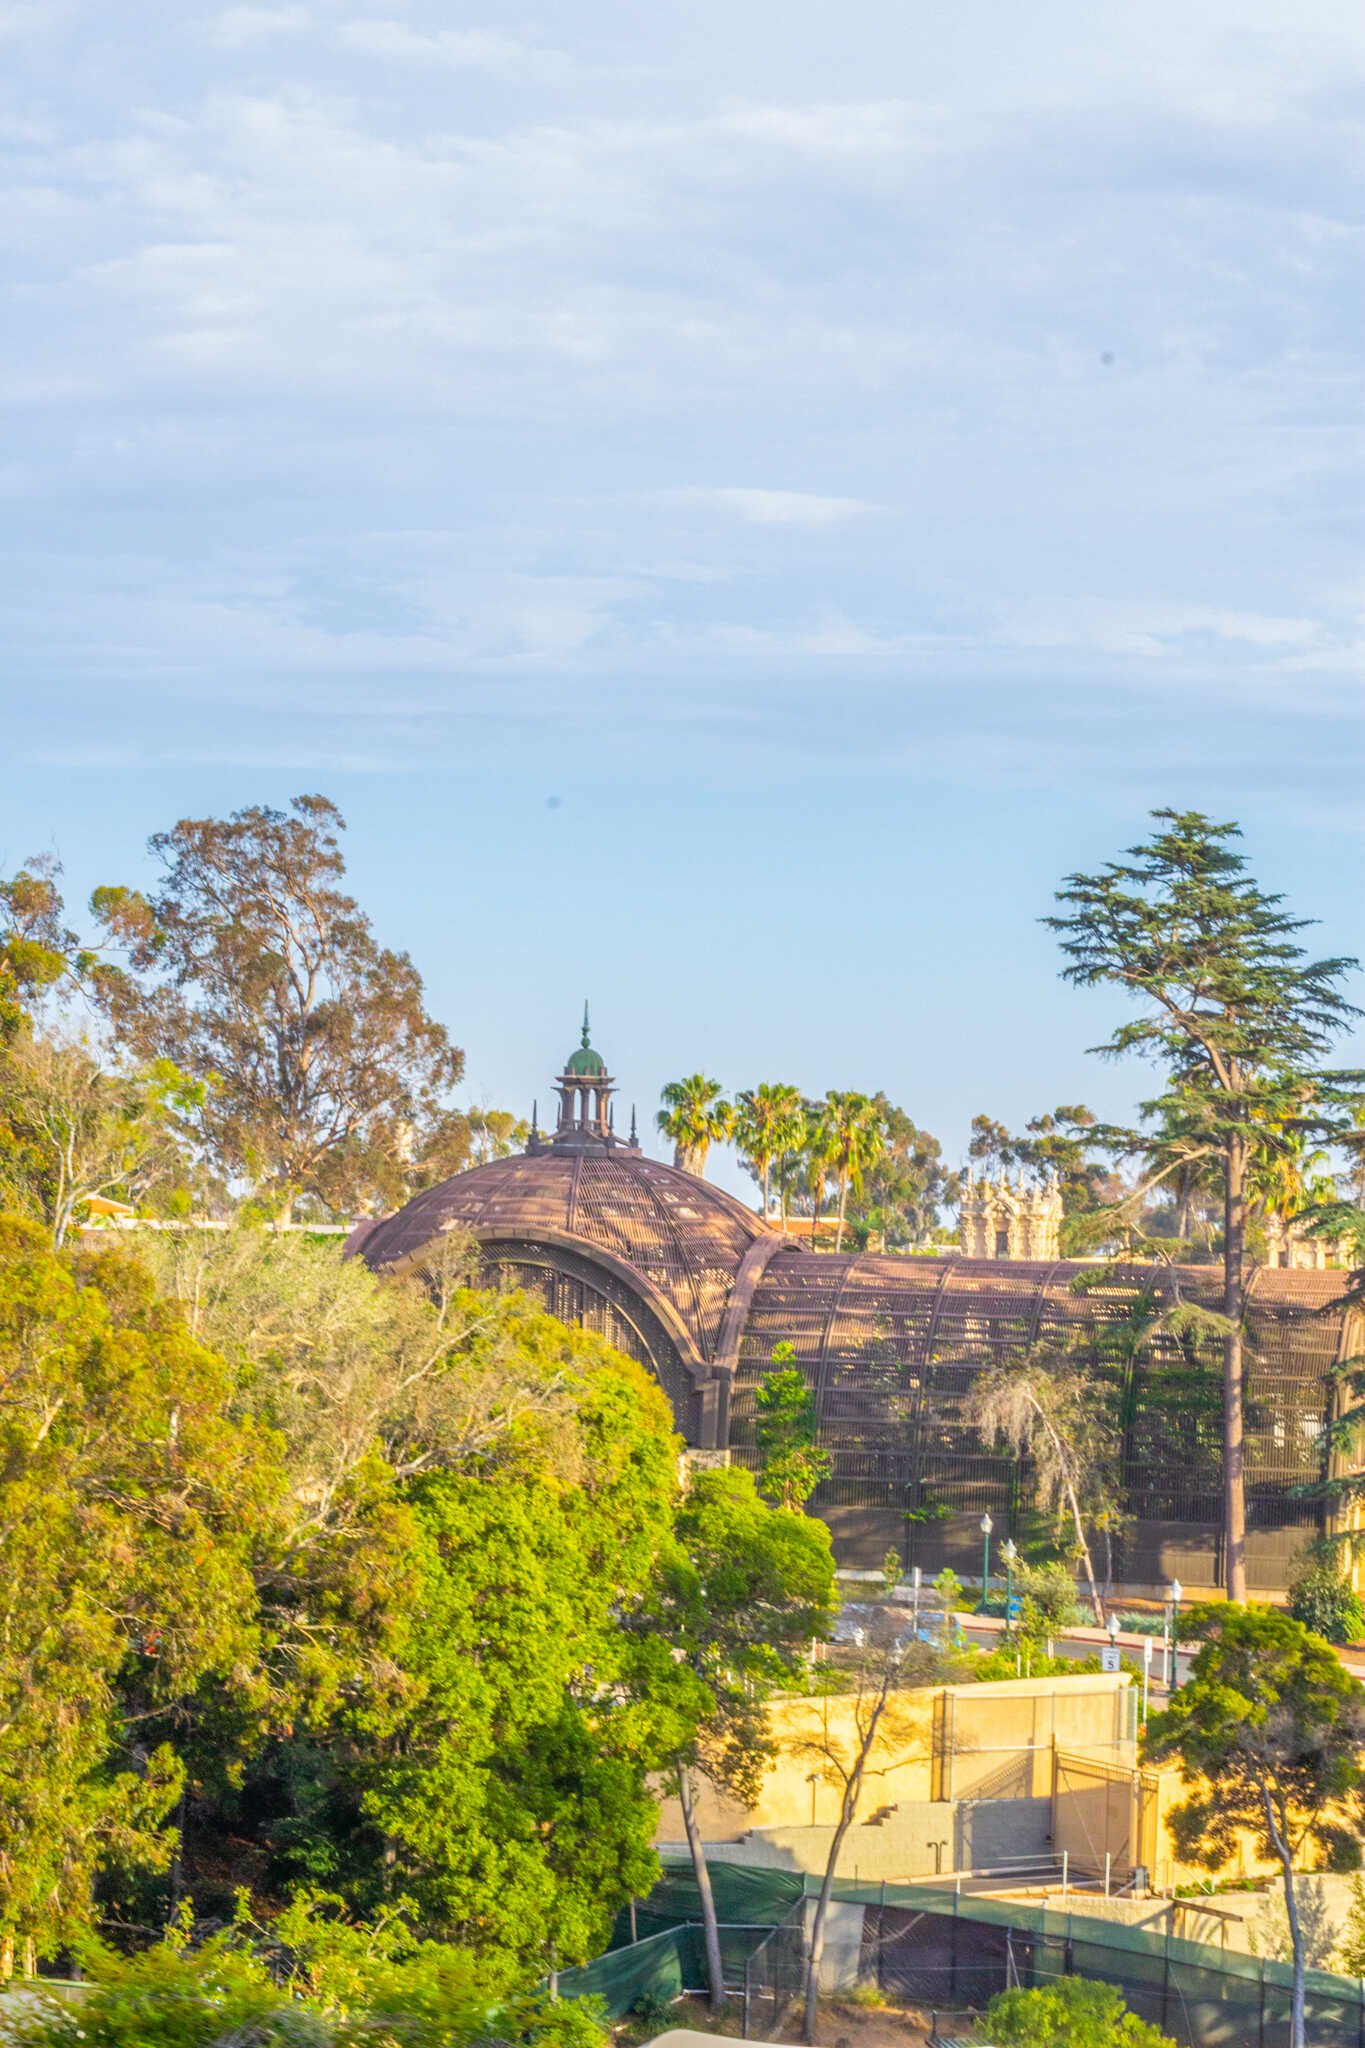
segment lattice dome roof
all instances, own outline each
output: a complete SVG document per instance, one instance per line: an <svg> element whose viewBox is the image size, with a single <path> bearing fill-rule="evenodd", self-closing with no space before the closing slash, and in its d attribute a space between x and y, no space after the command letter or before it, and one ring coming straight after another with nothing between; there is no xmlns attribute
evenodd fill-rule
<svg viewBox="0 0 1365 2048"><path fill-rule="evenodd" d="M638 1154L571 1155L549 1151L497 1160L460 1174L420 1194L392 1216L370 1229L354 1246L374 1269L404 1264L447 1229L464 1226L479 1236L534 1240L543 1233L571 1237L615 1255L652 1282L678 1312L704 1359L712 1356L740 1265L753 1242L772 1233L737 1199L697 1177Z"/></svg>

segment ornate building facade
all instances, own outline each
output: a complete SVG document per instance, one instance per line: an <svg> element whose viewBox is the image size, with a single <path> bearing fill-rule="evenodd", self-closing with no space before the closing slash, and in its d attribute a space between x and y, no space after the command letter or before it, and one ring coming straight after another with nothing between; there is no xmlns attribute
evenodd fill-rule
<svg viewBox="0 0 1365 2048"><path fill-rule="evenodd" d="M968 1168L959 1202L958 1236L961 1249L968 1258L1049 1261L1059 1259L1063 1205L1060 1180L1051 1175L1040 1182L1011 1183L1006 1173L997 1181L975 1177Z"/></svg>
<svg viewBox="0 0 1365 2048"><path fill-rule="evenodd" d="M525 1153L478 1166L420 1194L391 1217L358 1230L351 1244L377 1270L419 1269L425 1249L447 1229L465 1227L477 1237L489 1280L524 1287L562 1318L593 1328L652 1371L669 1396L681 1435L695 1448L755 1466L755 1394L779 1342L790 1342L813 1394L832 1471L812 1505L830 1524L842 1562L876 1566L891 1546L927 1568L980 1561L978 1519L989 1509L1002 1535L1029 1506L1029 1473L979 1439L962 1412L977 1375L1043 1341L1074 1347L1101 1372L1118 1376L1127 1531L1121 1570L1128 1583L1162 1585L1176 1574L1192 1591L1218 1583L1221 1506L1221 1362L1160 1322L1135 1356L1102 1345L1103 1325L1172 1299L1218 1309L1221 1291L1217 1268L1095 1267L1056 1258L1056 1191L976 1190L973 1200L989 1247L922 1257L813 1252L710 1183L646 1156L635 1137L615 1137L614 1079L584 1037L555 1082L560 1107L551 1133L535 1130ZM1361 1347L1334 1273L1258 1268L1250 1288L1247 1465L1249 1579L1258 1590L1283 1588L1294 1554L1319 1526L1319 1511L1299 1490L1326 1475L1331 1457L1326 1432L1338 1362Z"/></svg>

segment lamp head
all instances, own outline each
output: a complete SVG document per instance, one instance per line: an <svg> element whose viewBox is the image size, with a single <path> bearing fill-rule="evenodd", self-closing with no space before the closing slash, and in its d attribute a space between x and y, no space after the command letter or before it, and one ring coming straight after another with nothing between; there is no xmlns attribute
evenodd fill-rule
<svg viewBox="0 0 1365 2048"><path fill-rule="evenodd" d="M1012 1538L1007 1538L1001 1547L1001 1554L1009 1564L1013 1565L1019 1555L1017 1546Z"/></svg>
<svg viewBox="0 0 1365 2048"><path fill-rule="evenodd" d="M1180 1604L1184 1590L1178 1578L1173 1578L1170 1584L1169 1590L1172 1603L1177 1606Z"/></svg>
<svg viewBox="0 0 1365 2048"><path fill-rule="evenodd" d="M980 1528L983 1535L988 1536L993 1532L994 1524L989 1512L985 1512L981 1518L980 1524Z"/></svg>

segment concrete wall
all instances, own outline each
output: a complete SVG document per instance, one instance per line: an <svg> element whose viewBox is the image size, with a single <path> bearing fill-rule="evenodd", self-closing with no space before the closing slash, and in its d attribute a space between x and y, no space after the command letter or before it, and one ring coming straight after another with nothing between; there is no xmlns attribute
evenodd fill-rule
<svg viewBox="0 0 1365 2048"><path fill-rule="evenodd" d="M895 1882L1048 1854L1053 1808L1049 1797L986 1800L904 1802L883 1821L873 1825L855 1823L844 1839L836 1875L846 1879ZM750 1866L823 1873L835 1830L829 1825L754 1828L737 1841L707 1843L707 1859ZM667 1857L687 1857L685 1840L660 1840L659 1849Z"/></svg>

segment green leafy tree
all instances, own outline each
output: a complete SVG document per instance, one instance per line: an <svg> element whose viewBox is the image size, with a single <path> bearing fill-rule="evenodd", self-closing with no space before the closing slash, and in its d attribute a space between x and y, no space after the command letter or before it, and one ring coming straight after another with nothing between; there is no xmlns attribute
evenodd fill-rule
<svg viewBox="0 0 1365 2048"><path fill-rule="evenodd" d="M1352 1879L1347 1917L1332 1966L1338 1970L1355 1977L1365 1977L1365 1881L1358 1872Z"/></svg>
<svg viewBox="0 0 1365 2048"><path fill-rule="evenodd" d="M1119 1441L1108 1390L1062 1355L1037 1348L1029 1356L994 1367L977 1377L965 1412L986 1443L1003 1443L1017 1460L1030 1459L1038 1505L1053 1515L1059 1529L1066 1528L1088 1584L1096 1624L1103 1626L1105 1611L1094 1572L1086 1521L1115 1506L1118 1497Z"/></svg>
<svg viewBox="0 0 1365 2048"><path fill-rule="evenodd" d="M1296 937L1306 926L1256 883L1233 844L1237 827L1166 809L1153 813L1158 829L1150 840L1095 875L1072 874L1057 895L1065 913L1046 920L1061 937L1066 979L1081 987L1119 986L1135 1000L1139 1013L1120 1026L1102 1049L1112 1055L1134 1051L1159 1061L1170 1077L1168 1093L1219 1156L1223 1186L1224 1512L1227 1592L1232 1600L1245 1601L1244 1340L1249 1173L1258 1151L1274 1151L1278 1133L1293 1127L1329 1136L1346 1130L1359 1075L1328 1074L1319 1063L1356 1014L1339 987L1353 960L1310 959Z"/></svg>
<svg viewBox="0 0 1365 2048"><path fill-rule="evenodd" d="M772 1356L775 1370L764 1376L755 1393L755 1431L761 1462L758 1482L763 1493L785 1508L799 1509L831 1471L830 1455L817 1448L818 1422L815 1400L795 1360L795 1350L789 1341L775 1347Z"/></svg>
<svg viewBox="0 0 1365 2048"><path fill-rule="evenodd" d="M529 2048L607 2048L601 2005L592 1999L556 2002L483 1957L449 1945L418 1941L392 1917L366 1925L325 1917L323 1899L292 1906L263 1928L241 1920L197 1943L176 1922L155 1942L127 1956L100 1942L85 1948L86 1984L77 2016L69 2003L34 1985L6 2016L6 2038L24 2048L69 2048L74 2038L99 2048L318 2048L468 2048L493 2040L517 2041Z"/></svg>
<svg viewBox="0 0 1365 2048"><path fill-rule="evenodd" d="M508 1111L477 1107L469 1110L467 1115L472 1161L476 1164L483 1164L493 1159L506 1157L525 1146L530 1127L525 1120Z"/></svg>
<svg viewBox="0 0 1365 2048"><path fill-rule="evenodd" d="M45 1035L25 1037L0 1050L0 1086L6 1142L0 1144L0 1184L13 1208L42 1216L58 1249L93 1197L111 1197L135 1206L159 1192L185 1185L190 1165L184 1130L203 1104L204 1090L164 1060L133 1072L106 1065L89 1042Z"/></svg>
<svg viewBox="0 0 1365 2048"><path fill-rule="evenodd" d="M1089 1212L1114 1195L1112 1155L1117 1141L1125 1135L1100 1122L1084 1104L1061 1105L1028 1121L1024 1134L1011 1134L1004 1125L982 1114L972 1119L969 1156L993 1176L1016 1168L1032 1173L1056 1174L1060 1182L1066 1216Z"/></svg>
<svg viewBox="0 0 1365 2048"><path fill-rule="evenodd" d="M656 1115L656 1128L674 1144L674 1166L704 1178L707 1157L712 1144L725 1142L734 1129L734 1107L722 1097L719 1083L698 1073L665 1085L661 1092L663 1107Z"/></svg>
<svg viewBox="0 0 1365 2048"><path fill-rule="evenodd" d="M437 1456L405 1490L415 1521L412 1561L416 1584L393 1641L394 1681L370 1683L340 1704L317 1761L326 1776L327 1829L341 1816L342 1891L363 1914L407 1898L427 1933L538 1968L585 1960L604 1946L616 1908L653 1883L655 1808L647 1777L661 1762L655 1717L630 1688L631 1622L650 1591L675 1504L677 1444L666 1399L645 1372L588 1332L573 1331L514 1301L526 1345L554 1353L569 1401L555 1416L528 1416L479 1458L452 1467Z"/></svg>
<svg viewBox="0 0 1365 2048"><path fill-rule="evenodd" d="M1340 1868L1360 1863L1361 1784L1365 1779L1365 1688L1347 1674L1330 1646L1289 1615L1267 1607L1228 1605L1195 1609L1187 1631L1201 1641L1189 1677L1165 1710L1148 1721L1145 1753L1154 1760L1178 1759L1191 1790L1169 1817L1181 1858L1217 1868L1232 1854L1239 1829L1253 1832L1262 1854L1279 1863L1293 1960L1291 2048L1303 2048L1305 1947L1294 1882L1294 1862L1311 1846Z"/></svg>
<svg viewBox="0 0 1365 2048"><path fill-rule="evenodd" d="M168 1865L176 1845L167 1821L184 1785L184 1761L166 1731L203 1685L237 1689L245 1706L256 1697L260 1643L251 1558L270 1527L283 1480L270 1436L229 1417L230 1377L155 1296L140 1269L115 1252L64 1263L34 1225L0 1219L0 1356L4 1361L0 1472L0 1939L30 1941L44 1954L79 1937L90 1924L96 1880Z"/></svg>
<svg viewBox="0 0 1365 2048"><path fill-rule="evenodd" d="M939 1141L917 1125L907 1113L880 1093L871 1097L882 1123L883 1145L879 1155L863 1164L860 1186L850 1185L847 1221L858 1244L886 1251L929 1243L939 1225L941 1207L957 1201L958 1179L945 1168Z"/></svg>
<svg viewBox="0 0 1365 2048"><path fill-rule="evenodd" d="M770 1214L770 1183L774 1163L800 1146L804 1125L804 1102L799 1090L789 1084L763 1083L754 1089L743 1091L736 1100L732 1134L741 1159L757 1178L761 1189L761 1213L766 1221Z"/></svg>
<svg viewBox="0 0 1365 2048"><path fill-rule="evenodd" d="M223 819L185 819L149 841L162 876L150 898L123 888L100 888L91 904L110 940L126 949L128 970L103 976L99 987L121 1047L139 1066L165 1060L206 1089L198 1121L202 1141L225 1175L248 1183L283 1210L301 1193L339 1210L396 1200L468 1157L468 1123L448 1102L464 1058L425 1009L421 979L408 956L380 947L357 901L344 892L340 812L320 795L295 798L288 813L255 805Z"/></svg>
<svg viewBox="0 0 1365 2048"><path fill-rule="evenodd" d="M1045 1986L1007 1990L996 1995L988 2007L985 2024L989 2039L1001 2048L1176 2048L1172 2039L1128 2010L1118 1989L1075 1976L1064 1976Z"/></svg>
<svg viewBox="0 0 1365 2048"><path fill-rule="evenodd" d="M194 1762L181 1877L202 1916L224 1914L221 1842L233 1841L239 1877L263 1897L322 1882L365 1915L410 1898L424 1925L495 1958L506 1943L531 1968L562 1962L592 1951L623 1885L651 1882L653 1812L644 1777L656 1753L645 1708L620 1702L618 1619L628 1615L668 1525L677 1455L670 1414L657 1385L591 1333L566 1327L517 1296L470 1290L471 1244L447 1236L412 1281L383 1281L334 1246L262 1229L157 1238L159 1276L232 1369L236 1405L272 1428L286 1479L269 1548L256 1559L264 1693L245 1714L232 1696L202 1700L179 1738Z"/></svg>
<svg viewBox="0 0 1365 2048"><path fill-rule="evenodd" d="M770 1507L760 1499L749 1473L734 1468L697 1473L676 1515L674 1544L663 1559L658 1596L644 1617L637 1684L656 1709L667 1704L675 1718L673 1769L703 1914L711 2003L718 2012L726 2001L714 1899L696 1812L697 1779L702 1777L745 1805L753 1804L775 1751L768 1711L774 1693L797 1682L799 1658L829 1627L834 1599L834 1566L828 1530L819 1522Z"/></svg>
<svg viewBox="0 0 1365 2048"><path fill-rule="evenodd" d="M1289 1588L1289 1612L1313 1633L1333 1643L1352 1643L1365 1636L1365 1606L1342 1573L1339 1556L1319 1555L1310 1549L1303 1557L1291 1576Z"/></svg>

